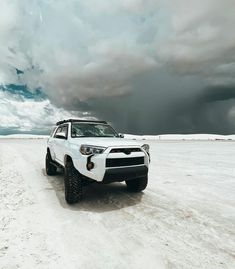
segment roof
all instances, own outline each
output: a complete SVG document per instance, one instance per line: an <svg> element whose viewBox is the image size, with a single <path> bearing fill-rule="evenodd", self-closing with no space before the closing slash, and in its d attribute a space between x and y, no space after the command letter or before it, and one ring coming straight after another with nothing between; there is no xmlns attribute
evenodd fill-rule
<svg viewBox="0 0 235 269"><path fill-rule="evenodd" d="M92 120L88 120L72 119L66 119L68 120L63 120L56 123L57 126L68 122L76 122L91 123L98 123L107 124L107 123L106 121Z"/></svg>

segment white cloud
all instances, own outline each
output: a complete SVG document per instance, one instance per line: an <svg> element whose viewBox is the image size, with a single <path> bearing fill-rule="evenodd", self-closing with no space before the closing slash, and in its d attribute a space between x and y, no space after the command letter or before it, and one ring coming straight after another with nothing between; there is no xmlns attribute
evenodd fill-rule
<svg viewBox="0 0 235 269"><path fill-rule="evenodd" d="M57 108L51 104L49 100L45 100L37 101L29 99L26 99L21 96L0 91L0 125L1 129L13 129L22 132L31 132L29 131L37 132L48 131L57 121L73 117L79 118L84 116L89 118L89 114L85 113L72 112L68 112L61 108Z"/></svg>

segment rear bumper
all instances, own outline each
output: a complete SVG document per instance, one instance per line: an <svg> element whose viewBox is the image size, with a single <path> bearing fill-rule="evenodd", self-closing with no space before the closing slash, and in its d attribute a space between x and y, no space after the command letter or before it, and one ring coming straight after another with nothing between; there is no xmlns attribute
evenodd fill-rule
<svg viewBox="0 0 235 269"><path fill-rule="evenodd" d="M129 167L116 168L112 168L106 169L106 170L102 183L120 182L136 178L143 177L147 176L148 172L148 167L144 165L141 166Z"/></svg>

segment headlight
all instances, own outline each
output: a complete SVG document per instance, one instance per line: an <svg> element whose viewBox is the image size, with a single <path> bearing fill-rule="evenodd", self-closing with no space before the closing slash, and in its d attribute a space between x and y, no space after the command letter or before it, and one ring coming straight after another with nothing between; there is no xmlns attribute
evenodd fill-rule
<svg viewBox="0 0 235 269"><path fill-rule="evenodd" d="M149 150L150 148L148 144L145 144L141 146L143 150L144 149L148 154L149 152Z"/></svg>
<svg viewBox="0 0 235 269"><path fill-rule="evenodd" d="M80 152L84 155L100 154L103 153L106 148L104 147L93 146L85 145L81 145L80 150Z"/></svg>

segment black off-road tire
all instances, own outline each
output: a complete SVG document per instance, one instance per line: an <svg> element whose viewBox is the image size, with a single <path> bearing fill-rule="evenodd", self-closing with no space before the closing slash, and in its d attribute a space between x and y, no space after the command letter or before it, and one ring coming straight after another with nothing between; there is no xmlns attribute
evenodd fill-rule
<svg viewBox="0 0 235 269"><path fill-rule="evenodd" d="M125 181L127 186L128 191L135 192L140 192L144 190L147 186L148 182L148 176L146 176L144 177L138 178Z"/></svg>
<svg viewBox="0 0 235 269"><path fill-rule="evenodd" d="M83 192L82 191L83 186L82 183L82 178L80 174L76 169L74 166L72 161L70 161L66 163L65 168L64 178L65 192L65 199L68 204L74 204L81 200Z"/></svg>
<svg viewBox="0 0 235 269"><path fill-rule="evenodd" d="M45 162L46 171L47 175L52 176L56 174L57 168L53 163L53 161L51 157L50 152L47 152Z"/></svg>

